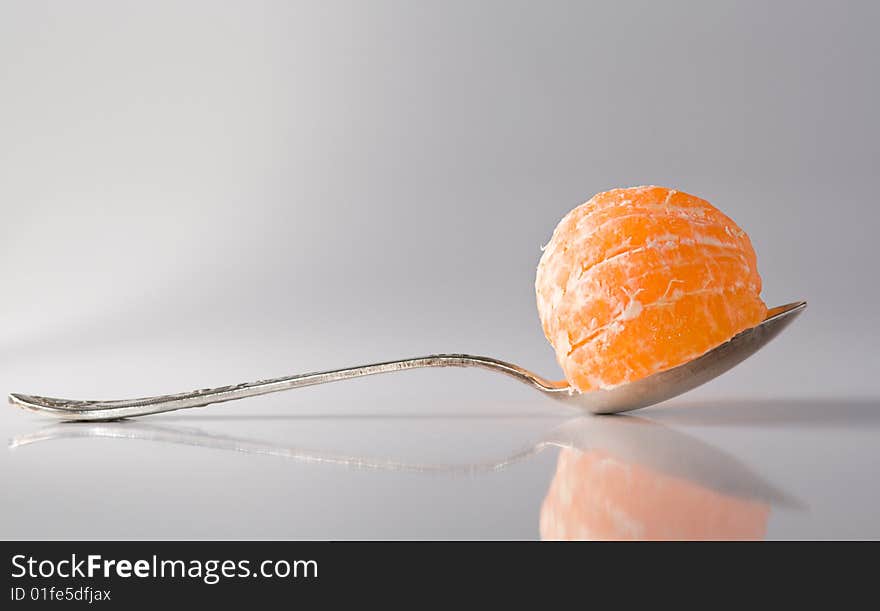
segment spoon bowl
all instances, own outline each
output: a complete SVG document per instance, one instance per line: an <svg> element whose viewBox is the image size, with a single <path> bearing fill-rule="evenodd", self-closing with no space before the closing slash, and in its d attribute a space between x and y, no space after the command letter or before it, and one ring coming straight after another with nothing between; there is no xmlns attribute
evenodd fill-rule
<svg viewBox="0 0 880 611"><path fill-rule="evenodd" d="M770 309L764 321L757 325L738 334L728 341L684 364L608 390L599 390L583 393L567 393L558 397L576 404L587 411L598 414L609 414L629 411L656 404L689 391L719 376L752 355L780 333L787 326L806 308L806 301L799 301Z"/></svg>

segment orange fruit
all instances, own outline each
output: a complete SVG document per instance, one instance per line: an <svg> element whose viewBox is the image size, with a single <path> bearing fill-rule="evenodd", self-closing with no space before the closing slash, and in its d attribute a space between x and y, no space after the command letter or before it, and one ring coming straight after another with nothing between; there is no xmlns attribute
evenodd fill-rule
<svg viewBox="0 0 880 611"><path fill-rule="evenodd" d="M563 447L559 455L556 473L541 508L539 528L542 539L588 539L613 540L640 539L644 540L761 539L765 538L770 509L764 503L728 496L683 479L656 472L642 465L622 461L601 450L582 451Z"/></svg>
<svg viewBox="0 0 880 611"><path fill-rule="evenodd" d="M680 365L731 339L734 335L763 321L767 309L760 297L761 283L754 250L747 235L728 217L706 201L680 191L654 186L614 189L600 194L568 213L557 226L541 257L536 277L537 306L544 331L570 384L579 391L611 388Z"/></svg>

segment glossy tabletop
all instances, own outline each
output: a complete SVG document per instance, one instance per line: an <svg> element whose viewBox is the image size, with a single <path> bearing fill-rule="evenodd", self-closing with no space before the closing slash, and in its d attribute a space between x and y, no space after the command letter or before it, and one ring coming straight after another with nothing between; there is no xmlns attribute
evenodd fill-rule
<svg viewBox="0 0 880 611"><path fill-rule="evenodd" d="M0 411L0 426L9 444L0 455L0 484L5 492L1 538L211 538L321 539L742 538L879 538L880 490L876 485L880 404L871 400L683 398L618 417L582 415L515 384L466 371L440 370L399 374L140 419L102 423L62 423L9 407ZM442 389L451 381L470 389L460 397Z"/></svg>

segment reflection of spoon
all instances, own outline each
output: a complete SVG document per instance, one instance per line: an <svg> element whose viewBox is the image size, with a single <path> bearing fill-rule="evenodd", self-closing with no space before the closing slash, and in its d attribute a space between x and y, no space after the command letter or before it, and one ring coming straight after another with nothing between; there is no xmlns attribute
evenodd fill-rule
<svg viewBox="0 0 880 611"><path fill-rule="evenodd" d="M609 389L580 393L575 391L565 382L549 381L521 367L492 358L459 354L436 355L323 372L305 374L177 394L126 400L73 400L18 394L8 395L13 405L70 420L104 420L153 414L206 405L318 384L382 373L428 367L476 367L502 373L514 378L558 399L564 400L592 413L617 413L652 405L688 391L722 374L761 348L791 322L807 305L802 301L772 308L763 322L738 334L733 338L694 360L636 381Z"/></svg>
<svg viewBox="0 0 880 611"><path fill-rule="evenodd" d="M35 432L15 437L10 444L10 450L50 440L85 438L107 438L137 440L217 449L249 454L271 455L308 463L329 463L354 468L419 472L466 473L497 471L537 454L549 446L584 451L600 449L642 465L646 465L655 472L724 494L775 505L798 505L795 501L777 490L734 458L713 447L690 436L646 419L622 416L610 418L581 417L570 420L553 430L540 441L499 460L456 464L423 464L282 446L253 440L207 433L195 428L151 424L137 421L124 421L86 424L60 423L47 426Z"/></svg>
<svg viewBox="0 0 880 611"><path fill-rule="evenodd" d="M496 462L464 464L431 464L413 463L377 458L270 444L265 442L243 438L208 433L196 428L149 424L137 421L123 421L95 423L60 423L47 426L33 433L16 436L9 445L10 450L40 442L63 439L96 438L129 439L223 450L241 453L274 456L306 463L336 464L355 469L365 469L422 472L471 472L500 470L513 463L538 453L545 447L543 442Z"/></svg>

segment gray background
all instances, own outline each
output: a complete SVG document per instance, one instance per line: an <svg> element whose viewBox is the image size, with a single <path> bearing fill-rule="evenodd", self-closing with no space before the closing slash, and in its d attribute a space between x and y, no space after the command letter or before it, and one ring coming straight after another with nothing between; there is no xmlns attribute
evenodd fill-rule
<svg viewBox="0 0 880 611"><path fill-rule="evenodd" d="M880 537L874 518L880 502L871 474L880 464L875 442L880 384L873 303L877 300L877 161L880 157L877 2L35 2L0 1L0 281L0 390L95 398L153 394L434 352L462 351L501 357L554 377L560 374L536 317L532 285L540 249L563 214L598 191L618 186L661 184L703 196L734 218L753 237L768 306L805 298L810 309L784 336L736 370L676 401L641 415L693 430L800 498L811 510L773 512L768 537ZM555 466L549 453L497 474L470 476L365 472L146 441L63 438L2 452L2 537L536 537L537 512ZM469 371L432 371L354 382L149 421L219 434L404 460L465 461L491 457L535 441L573 414L504 379ZM48 420L4 408L0 425L8 440L35 434ZM171 505L186 518L155 509Z"/></svg>

